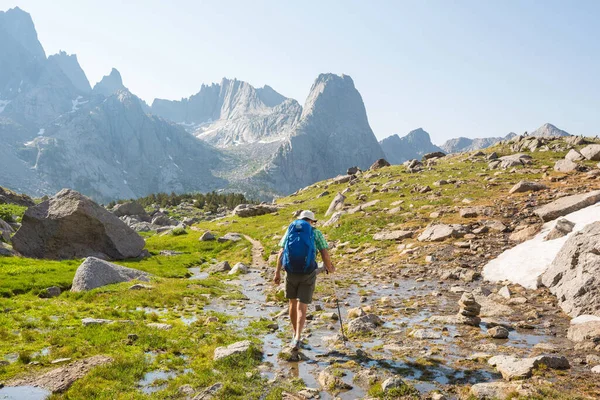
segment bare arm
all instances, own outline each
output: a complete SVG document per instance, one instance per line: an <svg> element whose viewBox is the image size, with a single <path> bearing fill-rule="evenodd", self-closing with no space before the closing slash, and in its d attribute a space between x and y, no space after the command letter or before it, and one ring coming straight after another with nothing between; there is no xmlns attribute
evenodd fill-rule
<svg viewBox="0 0 600 400"><path fill-rule="evenodd" d="M329 253L327 249L321 249L320 252L322 258L325 266L328 272L332 273L335 272L335 268L331 261Z"/></svg>

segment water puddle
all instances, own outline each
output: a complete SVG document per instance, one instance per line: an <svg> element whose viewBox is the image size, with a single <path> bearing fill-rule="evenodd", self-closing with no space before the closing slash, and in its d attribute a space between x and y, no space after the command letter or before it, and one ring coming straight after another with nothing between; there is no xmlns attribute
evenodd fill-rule
<svg viewBox="0 0 600 400"><path fill-rule="evenodd" d="M193 274L188 278L191 280L198 280L205 279L209 277L209 274L206 272L202 272L200 267L190 267L192 268L188 268L189 273Z"/></svg>
<svg viewBox="0 0 600 400"><path fill-rule="evenodd" d="M188 326L198 321L199 319L200 318L196 315L191 315L193 316L181 316L180 319L184 324Z"/></svg>
<svg viewBox="0 0 600 400"><path fill-rule="evenodd" d="M49 391L41 388L29 386L20 386L16 387L6 387L0 388L0 399L5 400L42 400L46 399L51 396L52 393Z"/></svg>
<svg viewBox="0 0 600 400"><path fill-rule="evenodd" d="M151 394L164 389L167 385L167 383L163 383L157 384L158 382L166 381L175 378L178 374L173 371L152 371L146 373L142 379L138 381L138 385L143 393L147 394Z"/></svg>

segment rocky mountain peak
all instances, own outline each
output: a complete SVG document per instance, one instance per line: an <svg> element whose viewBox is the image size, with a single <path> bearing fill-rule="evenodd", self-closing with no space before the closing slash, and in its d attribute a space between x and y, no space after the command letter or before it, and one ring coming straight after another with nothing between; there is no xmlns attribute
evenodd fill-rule
<svg viewBox="0 0 600 400"><path fill-rule="evenodd" d="M39 60L42 60L46 58L45 52L38 38L33 21L30 14L17 7L16 7L4 12L0 10L0 30L3 30L22 46L30 55Z"/></svg>
<svg viewBox="0 0 600 400"><path fill-rule="evenodd" d="M545 137L556 136L571 136L570 134L565 131L564 131L549 123L545 123L539 128L533 132L532 131L531 136L541 136Z"/></svg>
<svg viewBox="0 0 600 400"><path fill-rule="evenodd" d="M112 68L110 74L103 77L101 81L96 84L93 89L93 93L103 95L107 97L116 93L121 90L127 89L123 84L121 75L117 69Z"/></svg>
<svg viewBox="0 0 600 400"><path fill-rule="evenodd" d="M284 102L287 98L276 91L271 87L265 84L263 88L257 88L256 91L261 101L268 107L274 107L279 105Z"/></svg>
<svg viewBox="0 0 600 400"><path fill-rule="evenodd" d="M406 136L406 138L413 141L417 141L431 143L431 139L429 133L422 129L423 128L419 128L409 132Z"/></svg>
<svg viewBox="0 0 600 400"><path fill-rule="evenodd" d="M75 54L70 55L63 51L60 51L59 53L49 56L47 60L51 63L55 63L69 79L78 90L84 93L88 93L92 90L89 82L84 72L79 63Z"/></svg>
<svg viewBox="0 0 600 400"><path fill-rule="evenodd" d="M427 153L442 151L442 149L434 145L431 141L430 134L421 128L410 131L405 137L400 137L396 134L382 140L380 144L385 154L386 160L393 164L399 164L411 159L418 159Z"/></svg>
<svg viewBox="0 0 600 400"><path fill-rule="evenodd" d="M361 95L356 89L350 76L331 74L320 74L312 86L299 122L293 131L287 143L281 147L265 170L269 174L268 185L290 192L314 182L346 172L350 163L366 170L375 160L385 157L369 125L364 104Z"/></svg>
<svg viewBox="0 0 600 400"><path fill-rule="evenodd" d="M331 73L322 73L317 78L313 84L304 106L302 117L303 119L313 113L322 111L329 112L334 109L339 105L338 111L344 114L346 117L354 119L356 117L352 113L357 110L360 113L364 112L366 118L366 112L362 98L357 90L351 77L346 75L339 75Z"/></svg>

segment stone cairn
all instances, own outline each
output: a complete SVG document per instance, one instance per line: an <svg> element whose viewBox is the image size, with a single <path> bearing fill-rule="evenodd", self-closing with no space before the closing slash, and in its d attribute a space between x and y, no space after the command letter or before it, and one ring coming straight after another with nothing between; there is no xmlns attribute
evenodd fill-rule
<svg viewBox="0 0 600 400"><path fill-rule="evenodd" d="M479 326L481 319L479 315L481 308L480 304L476 302L476 301L472 293L464 292L458 303L460 307L458 314L459 320L463 324L475 326Z"/></svg>

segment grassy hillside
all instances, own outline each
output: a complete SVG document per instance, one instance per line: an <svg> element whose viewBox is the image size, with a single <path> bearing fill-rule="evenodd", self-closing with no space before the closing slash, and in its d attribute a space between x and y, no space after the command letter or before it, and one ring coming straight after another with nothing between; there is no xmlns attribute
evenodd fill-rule
<svg viewBox="0 0 600 400"><path fill-rule="evenodd" d="M52 360L67 358L74 360L100 354L112 356L114 363L95 369L64 394L56 394L52 398L182 398L181 387L188 384L196 391L219 382L223 384L216 398L279 399L284 391L295 392L311 384L298 378L272 379L272 375L260 373L264 363L254 350L225 361L212 361L214 348L248 338L259 348L263 345L263 338L273 330L273 320L261 317L246 326L235 321L240 317L210 306L216 301L243 314L250 311L239 302L246 301L237 283L230 285L230 276L220 274L190 280L191 275L219 261L252 263L252 244L245 240L224 243L198 241L205 229L218 236L236 231L260 241L264 248L263 261L277 251L277 244L296 211L310 208L323 223L329 218L324 215L336 193L346 190L346 209L376 200L376 204L354 214L343 214L338 224L320 228L332 245L333 260L341 272L335 277L339 287L349 287L367 273L377 276L388 269L394 271L426 265L425 254L446 251L447 260L437 267L449 269L461 264L465 255L447 251L448 247L462 239L451 239L439 244L422 243L413 238L402 241L401 246L413 249L403 254L395 240L375 241L372 235L383 230L421 230L431 223L458 223L475 225L480 221L494 219L513 227L517 218L526 218L532 207L551 200L558 192L571 193L600 187L598 180L589 178L585 173L565 174L553 172L554 161L564 157L566 151L532 152L532 165L505 170L490 170L485 157L494 151L500 156L514 153L507 144L484 151L484 155L457 155L426 164L422 172L408 173L404 166L393 166L363 173L355 184L334 184L330 181L320 182L275 202L281 207L277 213L248 218L233 216L194 225L182 235L158 235L152 232L144 234L150 257L116 263L152 273L151 289L132 291L129 283L108 286L85 293L72 293L68 291L77 268L82 260L52 261L0 256L0 347L0 382L50 369ZM520 180L543 182L551 188L543 193L508 194L509 189ZM493 216L482 215L467 220L459 215L460 208L476 206L489 207ZM319 280L316 299L326 303L334 288L325 280ZM488 255L479 257L477 267L508 244L507 233L497 235L501 244ZM411 366L425 371L438 365L427 358L410 360ZM41 298L45 288L55 285L66 291L56 298ZM83 318L101 318L116 321L108 325L82 326ZM0 215L22 215L24 208L0 205ZM148 385L142 383L148 372L162 371L168 374ZM271 307L282 307L281 294L266 285L264 291L273 294ZM356 296L377 294L378 287L360 288ZM173 329L161 330L147 326L154 322L170 324ZM390 396L374 385L369 393L378 397ZM278 336L284 338L288 322L280 322ZM561 398L565 392L558 389L546 395ZM376 342L369 350L376 351L383 347L383 342ZM182 253L175 255L161 255L163 249ZM406 309L419 302L413 299L404 303ZM360 360L346 366L351 370L359 367ZM596 162L583 162L592 169ZM398 310L386 311L390 317ZM411 388L406 394L415 396Z"/></svg>

